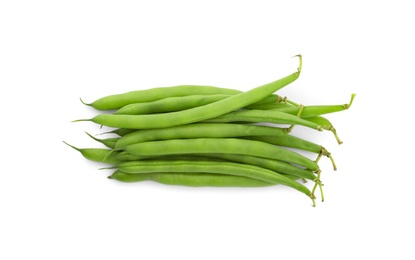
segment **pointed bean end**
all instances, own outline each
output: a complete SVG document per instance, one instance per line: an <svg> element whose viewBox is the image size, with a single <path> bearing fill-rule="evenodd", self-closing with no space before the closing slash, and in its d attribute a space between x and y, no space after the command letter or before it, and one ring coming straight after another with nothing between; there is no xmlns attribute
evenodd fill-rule
<svg viewBox="0 0 415 260"><path fill-rule="evenodd" d="M73 120L70 122L77 122L88 121L92 121L92 119L76 119L78 120Z"/></svg>
<svg viewBox="0 0 415 260"><path fill-rule="evenodd" d="M72 145L71 145L68 143L64 141L61 141L70 147L78 151L82 151L80 149Z"/></svg>
<svg viewBox="0 0 415 260"><path fill-rule="evenodd" d="M87 132L85 131L86 134L91 138L96 141L100 142L101 140L93 136Z"/></svg>
<svg viewBox="0 0 415 260"><path fill-rule="evenodd" d="M83 104L88 106L92 106L92 103L85 103L82 99L81 97L80 99L81 103L83 103Z"/></svg>

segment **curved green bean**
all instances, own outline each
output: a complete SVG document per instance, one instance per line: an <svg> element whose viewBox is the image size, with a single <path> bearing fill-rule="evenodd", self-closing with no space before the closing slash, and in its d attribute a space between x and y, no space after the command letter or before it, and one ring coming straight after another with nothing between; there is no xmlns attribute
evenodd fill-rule
<svg viewBox="0 0 415 260"><path fill-rule="evenodd" d="M144 156L159 156L166 155L189 154L205 154L214 153L237 154L249 155L288 162L301 165L311 170L315 171L319 170L318 164L312 160L298 153L270 144L258 141L232 138L195 138L193 139L175 139L169 140L144 142L130 145L125 147L125 151L133 155Z"/></svg>
<svg viewBox="0 0 415 260"><path fill-rule="evenodd" d="M124 151L117 154L115 157L121 161L127 161L150 160L154 159L171 160L180 160L184 159L189 160L215 160L230 161L258 166L261 167L284 174L294 176L298 178L307 179L314 181L316 180L316 176L312 171L308 169L304 169L288 163L282 161L247 155L235 154L217 154L213 153L205 154L181 155L148 156L142 156L132 155Z"/></svg>
<svg viewBox="0 0 415 260"><path fill-rule="evenodd" d="M131 144L149 141L159 140L176 139L205 138L239 137L244 136L273 136L279 139L284 139L288 144L291 140L294 145L299 142L297 137L292 136L287 133L285 129L275 127L241 124L217 123L192 123L194 124L183 125L166 128L154 129L148 129L138 130L124 136L117 141L115 145L115 149L121 149ZM302 145L306 146L307 142L303 140Z"/></svg>
<svg viewBox="0 0 415 260"><path fill-rule="evenodd" d="M246 177L260 180L277 184L282 184L297 190L305 194L314 200L314 196L308 188L301 184L288 178L285 176L273 171L256 166L232 162L217 162L185 160L177 160L173 161L169 160L145 160L143 161L125 162L121 163L117 166L119 170L127 173L134 174L160 172L167 172L190 173L194 172L205 173L210 173L230 175Z"/></svg>
<svg viewBox="0 0 415 260"><path fill-rule="evenodd" d="M237 90L232 89L222 88L212 86L190 85L177 85L179 86L164 87L160 87L148 89L131 91L129 92L106 96L98 99L91 103L83 103L87 105L91 106L99 110L110 110L119 109L129 104L145 102L149 102L165 98L174 97L178 97L190 95L206 95L219 94L234 95L242 92Z"/></svg>
<svg viewBox="0 0 415 260"><path fill-rule="evenodd" d="M149 114L161 113L178 111L192 108L208 104L230 97L232 95L219 94L214 95L191 95L179 97L170 97L154 101L149 102L135 103L127 105L114 112L114 114L134 115ZM272 95L252 105L260 104L274 103L278 99L278 95Z"/></svg>
<svg viewBox="0 0 415 260"><path fill-rule="evenodd" d="M135 115L146 114L150 114L179 111L199 106L209 104L229 97L232 95L220 94L215 95L192 95L176 97L169 97L149 102L135 103L127 105L114 112L114 114Z"/></svg>
<svg viewBox="0 0 415 260"><path fill-rule="evenodd" d="M298 71L278 80L250 90L249 91L240 93L219 101L205 105L185 110L161 114L139 115L124 115L102 114L98 115L91 119L74 120L77 121L92 121L98 124L112 127L136 129L161 128L192 123L216 117L244 107L259 101L263 99L296 80L300 76L301 62L301 56L300 59L300 66Z"/></svg>
<svg viewBox="0 0 415 260"><path fill-rule="evenodd" d="M268 182L256 179L246 177L231 175L207 173L172 173L168 172L158 173L152 173L130 174L118 170L108 177L108 178L117 180L123 182L130 182L153 181L159 183L170 185L177 185L193 187L264 187L276 185L275 183ZM297 177L286 176L294 181Z"/></svg>

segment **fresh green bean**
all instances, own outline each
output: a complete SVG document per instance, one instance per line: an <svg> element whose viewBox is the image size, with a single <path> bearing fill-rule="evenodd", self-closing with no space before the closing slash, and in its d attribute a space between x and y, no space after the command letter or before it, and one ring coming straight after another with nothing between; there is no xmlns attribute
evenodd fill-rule
<svg viewBox="0 0 415 260"><path fill-rule="evenodd" d="M276 185L275 183L268 182L256 179L246 177L231 175L207 173L169 173L165 172L161 173L152 173L130 174L118 170L113 173L108 178L117 180L123 182L131 182L152 181L163 184L172 185L177 185L193 187L264 187ZM299 178L293 176L285 176L288 178L295 180Z"/></svg>
<svg viewBox="0 0 415 260"><path fill-rule="evenodd" d="M277 184L282 184L297 190L305 194L314 200L314 196L308 188L301 184L288 178L285 176L270 170L256 166L230 162L217 162L185 160L179 160L175 161L167 160L146 160L144 161L124 162L117 165L118 169L124 172L132 174L167 172L190 173L196 172L203 173L210 173L230 175L246 177L260 180Z"/></svg>
<svg viewBox="0 0 415 260"><path fill-rule="evenodd" d="M180 97L170 97L150 102L135 103L127 105L114 112L114 114L133 115L150 114L170 112L178 111L192 108L208 104L230 97L232 95L218 94L216 95L192 95ZM261 104L274 103L279 97L275 95L272 95L252 105L258 104L261 105Z"/></svg>
<svg viewBox="0 0 415 260"><path fill-rule="evenodd" d="M293 146L300 142L304 148L308 143L304 139L302 142L296 137L287 134L286 129L274 127L242 124L216 123L194 123L192 124L177 126L167 128L138 130L132 133L126 135L119 139L115 145L115 149L121 149L131 144L149 141L175 139L206 138L238 137L245 136L273 136L276 138L284 140L289 144L292 140Z"/></svg>
<svg viewBox="0 0 415 260"><path fill-rule="evenodd" d="M195 138L193 139L173 139L169 140L144 142L130 145L125 147L125 151L133 155L144 156L155 156L185 154L203 154L214 153L237 154L249 155L288 162L300 165L314 171L320 170L316 162L298 153L270 144L258 141L232 138Z"/></svg>
<svg viewBox="0 0 415 260"><path fill-rule="evenodd" d="M307 179L315 181L316 177L312 171L308 169L304 169L288 163L281 161L270 159L253 156L237 154L217 154L211 153L207 154L181 155L171 156L173 155L155 156L142 156L132 155L124 151L117 154L115 157L121 161L127 161L150 160L154 159L171 160L212 160L217 159L215 160L229 161L248 164L257 166L261 167L278 172L282 174L290 175L295 176L298 178Z"/></svg>
<svg viewBox="0 0 415 260"><path fill-rule="evenodd" d="M211 86L189 85L180 85L178 86L153 88L149 89L132 91L124 93L106 96L96 100L89 104L82 102L86 105L92 106L96 109L101 110L110 110L119 109L127 105L135 103L148 102L159 100L164 98L175 97L179 97L191 95L206 95L219 94L234 95L242 92L234 89L220 88Z"/></svg>
<svg viewBox="0 0 415 260"><path fill-rule="evenodd" d="M177 97L169 97L162 99L149 102L135 103L127 105L114 112L114 114L125 115L131 115L150 114L179 111L199 106L209 104L229 97L232 95L220 94L214 95L193 95Z"/></svg>
<svg viewBox="0 0 415 260"><path fill-rule="evenodd" d="M259 101L263 99L296 80L299 77L301 69L301 56L300 59L300 65L298 71L278 80L250 90L249 91L240 93L218 101L213 103L185 110L161 114L131 115L124 115L102 114L98 115L91 119L74 120L77 121L92 121L98 124L112 127L136 129L161 128L192 123L212 118L234 111Z"/></svg>

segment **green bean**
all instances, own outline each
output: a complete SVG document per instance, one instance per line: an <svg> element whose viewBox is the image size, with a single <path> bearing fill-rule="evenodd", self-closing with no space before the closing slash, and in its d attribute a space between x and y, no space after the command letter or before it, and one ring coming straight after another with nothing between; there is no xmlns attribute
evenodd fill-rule
<svg viewBox="0 0 415 260"><path fill-rule="evenodd" d="M121 162L121 161L114 157L116 156L118 152L111 150L107 149L95 148L78 148L69 144L65 142L63 142L67 145L78 151L87 159L92 161L110 164L117 164Z"/></svg>
<svg viewBox="0 0 415 260"><path fill-rule="evenodd" d="M161 128L192 123L216 117L244 107L259 101L263 99L296 80L299 77L301 68L301 56L300 59L300 65L298 71L278 80L250 90L246 92L243 92L215 102L205 105L185 110L161 114L131 115L124 115L102 114L98 115L91 119L74 120L77 121L92 121L98 124L112 127L136 129Z"/></svg>
<svg viewBox="0 0 415 260"><path fill-rule="evenodd" d="M231 175L207 173L169 173L165 172L161 173L152 173L130 174L118 170L113 173L108 178L117 180L123 182L130 182L153 181L159 183L170 185L177 185L193 187L264 187L276 185L275 183L268 182L256 179L246 177ZM298 178L294 176L285 176L295 181Z"/></svg>
<svg viewBox="0 0 415 260"><path fill-rule="evenodd" d="M132 174L167 172L190 173L196 172L203 173L212 173L247 177L277 184L282 184L297 190L305 194L314 200L314 196L308 188L301 184L288 178L285 176L273 171L256 166L230 162L217 162L185 160L179 160L175 161L167 160L148 160L144 161L124 162L117 165L118 169L124 172Z"/></svg>
<svg viewBox="0 0 415 260"><path fill-rule="evenodd" d="M114 114L134 115L147 114L161 113L166 112L170 112L183 110L195 107L208 104L230 97L232 95L219 94L215 95L193 95L178 97L170 97L154 101L149 102L135 103L127 105L114 112Z"/></svg>
<svg viewBox="0 0 415 260"><path fill-rule="evenodd" d="M214 160L230 161L248 164L258 166L284 174L292 176L296 176L298 178L307 179L315 181L316 177L312 171L307 169L300 168L294 165L281 161L270 159L253 156L237 154L216 154L212 153L208 154L181 155L171 156L173 155L157 156L142 156L132 155L124 151L117 154L115 157L121 161L127 161L150 160L154 159L171 160Z"/></svg>
<svg viewBox="0 0 415 260"><path fill-rule="evenodd" d="M125 147L125 151L133 155L144 156L156 156L180 154L203 154L214 153L237 154L249 155L293 163L303 166L314 171L320 170L316 162L298 153L270 144L257 141L232 138L195 138L193 139L175 139L169 140L144 142L130 145Z"/></svg>
<svg viewBox="0 0 415 260"><path fill-rule="evenodd" d="M231 89L221 88L210 86L188 85L180 85L178 86L153 88L149 89L132 91L124 93L106 96L99 99L89 104L82 102L86 105L92 106L96 109L101 110L108 110L119 109L129 104L145 102L149 102L165 98L174 97L180 97L190 95L205 95L220 94L233 95L241 93L241 91Z"/></svg>
<svg viewBox="0 0 415 260"><path fill-rule="evenodd" d="M284 139L289 144L292 140L293 145L299 142L298 138L287 134L286 129L276 128L278 127L252 125L240 124L218 123L194 123L192 124L177 126L167 128L138 130L132 133L126 135L119 139L115 145L115 149L120 149L131 144L149 141L159 140L176 139L205 138L237 137L246 136L273 136L279 139ZM303 146L306 146L306 141L303 141Z"/></svg>
<svg viewBox="0 0 415 260"><path fill-rule="evenodd" d="M178 111L196 107L208 104L230 97L232 95L219 94L215 95L192 95L180 97L170 97L150 102L136 103L130 104L125 106L114 112L114 114L134 115L147 114L151 114ZM259 103L259 105L263 104L272 103L279 97L275 95L271 95L264 99L254 104L254 105Z"/></svg>
<svg viewBox="0 0 415 260"><path fill-rule="evenodd" d="M213 118L202 121L208 123L217 123L240 122L265 123L281 124L285 124L300 125L321 131L324 129L321 126L313 122L300 118L296 116L277 111L265 110L245 110L241 111L236 111L232 112Z"/></svg>

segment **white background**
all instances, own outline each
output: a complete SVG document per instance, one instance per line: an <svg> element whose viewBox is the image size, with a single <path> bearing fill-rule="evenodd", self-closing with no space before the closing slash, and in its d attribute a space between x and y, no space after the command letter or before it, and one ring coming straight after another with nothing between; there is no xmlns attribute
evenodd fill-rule
<svg viewBox="0 0 415 260"><path fill-rule="evenodd" d="M0 259L330 259L373 258L414 259L413 241L414 227L414 168L412 123L413 115L414 64L413 13L408 1L305 1L0 1L0 48L1 134L2 138L0 192ZM335 124L344 143L340 147L329 132L318 133L298 126L293 133L325 145L335 157L339 170L333 172L327 159L321 161L326 201L313 208L308 198L292 189L281 187L254 189L228 189L172 187L149 183L124 184L105 178L111 172L96 170L103 165L87 161L78 153L63 144L63 140L80 147L102 147L83 133L100 134L100 127L88 122L70 123L75 119L92 117L96 111L79 103L80 97L89 102L106 95L138 89L185 84L211 85L247 90L277 79L295 71L298 61L290 57L301 53L304 59L302 75L279 93L303 104L347 104L351 93L358 94L350 110L326 116Z"/></svg>

